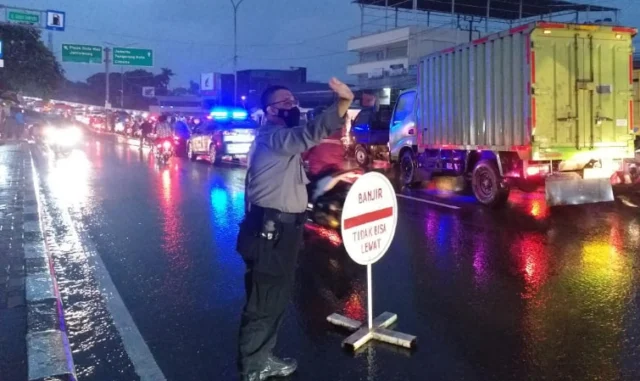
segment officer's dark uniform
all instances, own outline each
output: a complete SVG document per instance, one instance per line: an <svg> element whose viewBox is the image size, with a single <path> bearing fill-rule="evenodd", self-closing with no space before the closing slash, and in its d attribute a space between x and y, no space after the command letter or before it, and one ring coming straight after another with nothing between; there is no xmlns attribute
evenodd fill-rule
<svg viewBox="0 0 640 381"><path fill-rule="evenodd" d="M239 365L243 373L259 371L275 346L277 333L291 295L298 253L302 242L303 228L308 200L306 185L308 181L302 165L300 154L343 126L344 120L339 116L337 106L332 106L308 125L290 128L270 124L260 127L249 155L246 188L247 211L239 232L237 247L247 266L245 281L247 301L242 314L239 342Z"/></svg>

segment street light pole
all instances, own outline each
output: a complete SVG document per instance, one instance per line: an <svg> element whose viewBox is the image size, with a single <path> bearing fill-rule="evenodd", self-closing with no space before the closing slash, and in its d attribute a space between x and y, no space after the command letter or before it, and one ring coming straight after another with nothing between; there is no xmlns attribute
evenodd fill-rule
<svg viewBox="0 0 640 381"><path fill-rule="evenodd" d="M105 56L105 84L106 82L105 91L105 108L109 109L110 107L110 86L109 75L110 53L111 49L109 47L105 47L107 48L104 48Z"/></svg>
<svg viewBox="0 0 640 381"><path fill-rule="evenodd" d="M124 72L123 70L124 66L121 66L121 88L120 93L121 91L120 104L120 108L124 108L123 104L124 92Z"/></svg>
<svg viewBox="0 0 640 381"><path fill-rule="evenodd" d="M233 7L234 13L234 43L233 64L234 80L234 84L233 101L234 105L237 105L237 89L238 85L237 70L238 59L237 50L237 15L238 9L240 5L244 0L230 0Z"/></svg>

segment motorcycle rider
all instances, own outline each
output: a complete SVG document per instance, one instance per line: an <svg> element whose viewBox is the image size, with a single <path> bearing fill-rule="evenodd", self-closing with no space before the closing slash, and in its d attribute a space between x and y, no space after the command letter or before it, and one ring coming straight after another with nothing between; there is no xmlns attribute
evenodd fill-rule
<svg viewBox="0 0 640 381"><path fill-rule="evenodd" d="M148 141L148 135L151 134L151 133L153 129L153 125L149 119L145 119L140 126L140 149L142 149L145 141Z"/></svg>
<svg viewBox="0 0 640 381"><path fill-rule="evenodd" d="M156 127L156 141L159 142L173 136L173 130L168 120L167 115L163 115L159 116L158 121Z"/></svg>
<svg viewBox="0 0 640 381"><path fill-rule="evenodd" d="M169 140L170 142L174 134L173 129L170 123L169 123L167 115L162 114L158 119L158 122L156 126L156 137L155 141L156 145L161 144L165 141Z"/></svg>

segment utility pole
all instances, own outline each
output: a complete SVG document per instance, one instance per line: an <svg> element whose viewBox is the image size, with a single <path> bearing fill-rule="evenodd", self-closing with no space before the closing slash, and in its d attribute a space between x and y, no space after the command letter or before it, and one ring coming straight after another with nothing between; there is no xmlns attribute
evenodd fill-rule
<svg viewBox="0 0 640 381"><path fill-rule="evenodd" d="M237 17L238 9L240 5L244 0L230 0L233 7L234 13L234 44L233 63L234 81L233 104L237 106L237 89L238 85L237 70L238 63L237 46Z"/></svg>
<svg viewBox="0 0 640 381"><path fill-rule="evenodd" d="M123 104L124 92L124 75L123 66L121 66L121 88L120 93L121 91L120 104L120 108L124 108Z"/></svg>
<svg viewBox="0 0 640 381"><path fill-rule="evenodd" d="M111 50L109 47L105 47L107 48L104 48L105 56L105 84L106 82L105 91L105 108L110 109L110 85L109 76L110 58L110 54Z"/></svg>
<svg viewBox="0 0 640 381"><path fill-rule="evenodd" d="M110 63L112 63L109 53L113 50L108 47L104 48L105 56L105 76L106 86L105 107L109 106L110 97L109 93L110 89L109 72ZM120 93L121 91L120 103L120 107L123 108L124 86L124 66L120 64L121 74L121 86ZM138 45L136 43L132 43L122 46L126 48ZM103 41L104 44L108 46L118 46L110 42Z"/></svg>

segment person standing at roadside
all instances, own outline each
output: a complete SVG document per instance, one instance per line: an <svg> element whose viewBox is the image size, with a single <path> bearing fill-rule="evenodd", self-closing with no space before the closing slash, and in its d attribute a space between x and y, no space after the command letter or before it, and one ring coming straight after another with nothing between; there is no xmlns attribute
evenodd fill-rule
<svg viewBox="0 0 640 381"><path fill-rule="evenodd" d="M337 94L339 101L306 125L300 126L300 111L296 100L290 90L282 86L272 86L265 90L261 98L266 123L260 127L250 150L245 185L246 211L238 233L237 248L246 264L245 282L246 302L242 312L239 339L239 369L243 381L261 381L271 377L286 377L297 369L297 361L290 359L279 359L273 355L277 334L292 293L298 252L303 240L303 227L308 200L306 185L309 182L304 171L301 154L328 136L342 128L345 116L354 96L348 86L333 77L329 83L330 88Z"/></svg>
<svg viewBox="0 0 640 381"><path fill-rule="evenodd" d="M148 136L153 130L153 126L149 119L145 119L140 126L140 149L142 149L144 145L145 142L148 142Z"/></svg>
<svg viewBox="0 0 640 381"><path fill-rule="evenodd" d="M7 116L5 112L5 108L3 103L0 103L0 138L6 138L7 133L6 122Z"/></svg>
<svg viewBox="0 0 640 381"><path fill-rule="evenodd" d="M22 109L18 109L15 114L15 127L14 134L13 134L15 139L20 139L23 137L25 129L25 122L24 113Z"/></svg>

